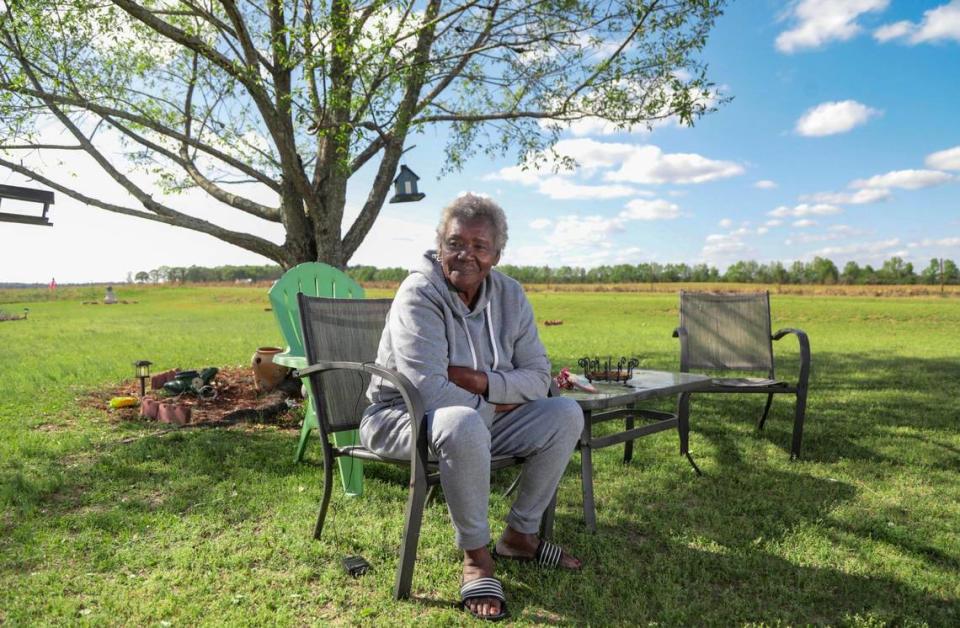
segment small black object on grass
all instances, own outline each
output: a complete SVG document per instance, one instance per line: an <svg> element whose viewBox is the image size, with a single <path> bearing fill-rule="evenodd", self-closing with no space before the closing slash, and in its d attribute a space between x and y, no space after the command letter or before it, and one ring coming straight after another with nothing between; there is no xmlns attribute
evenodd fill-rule
<svg viewBox="0 0 960 628"><path fill-rule="evenodd" d="M343 566L347 573L354 578L357 578L367 573L371 568L371 566L366 559L358 555L343 557L342 562Z"/></svg>

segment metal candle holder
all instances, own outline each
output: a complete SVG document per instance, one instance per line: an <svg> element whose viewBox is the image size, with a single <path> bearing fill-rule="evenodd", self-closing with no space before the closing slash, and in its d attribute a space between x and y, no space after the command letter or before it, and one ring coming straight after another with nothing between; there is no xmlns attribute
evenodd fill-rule
<svg viewBox="0 0 960 628"><path fill-rule="evenodd" d="M622 383L626 385L628 380L632 379L633 369L639 365L639 359L622 357L614 364L611 356L603 360L598 357L583 357L578 360L578 365L583 369L583 373L589 382L596 381Z"/></svg>

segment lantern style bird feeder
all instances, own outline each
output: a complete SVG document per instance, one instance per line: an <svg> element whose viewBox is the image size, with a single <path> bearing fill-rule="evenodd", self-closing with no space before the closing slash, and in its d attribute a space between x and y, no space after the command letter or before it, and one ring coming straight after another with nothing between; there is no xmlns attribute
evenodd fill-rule
<svg viewBox="0 0 960 628"><path fill-rule="evenodd" d="M140 385L141 397L145 396L145 382L150 376L150 367L152 362L145 360L140 360L134 363L135 369L135 377L140 380Z"/></svg>
<svg viewBox="0 0 960 628"><path fill-rule="evenodd" d="M393 182L395 186L395 195L390 199L389 203L416 202L424 198L426 194L418 192L417 185L419 178L416 174L405 165L401 165L399 173Z"/></svg>
<svg viewBox="0 0 960 628"><path fill-rule="evenodd" d="M6 185L0 185L0 201L7 199L15 201L23 201L40 204L43 208L41 216L33 216L16 213L0 212L0 221L47 226L52 226L48 213L50 209L50 205L54 204L54 193L49 191Z"/></svg>

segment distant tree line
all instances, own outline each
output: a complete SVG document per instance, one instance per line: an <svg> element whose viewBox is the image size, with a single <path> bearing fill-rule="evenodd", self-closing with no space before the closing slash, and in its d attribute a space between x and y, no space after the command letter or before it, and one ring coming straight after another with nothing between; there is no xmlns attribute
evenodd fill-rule
<svg viewBox="0 0 960 628"><path fill-rule="evenodd" d="M899 257L892 257L876 269L869 264L862 266L853 261L847 262L841 271L830 259L816 257L810 262L797 261L785 266L782 262L761 263L754 261L739 261L732 264L722 273L715 267L704 264L689 265L684 263L666 264L653 263L605 265L589 269L567 266L561 267L500 265L499 270L523 283L549 284L604 283L715 282L784 284L837 284L860 285L895 284L960 284L960 270L951 259L942 260L934 258L918 273L912 264Z"/></svg>
<svg viewBox="0 0 960 628"><path fill-rule="evenodd" d="M717 268L706 264L656 263L605 265L592 268L500 265L499 270L523 283L535 284L714 282L782 284L856 285L905 284L960 284L960 270L954 260L934 258L918 272L912 264L899 257L891 257L878 268L849 261L840 269L829 259L816 257L810 262L795 261L786 266L780 262L761 263L754 261L737 261L721 273ZM277 280L284 272L279 265L250 266L188 267L162 267L127 275L129 282L149 283L172 282L256 282ZM346 268L346 273L358 282L400 282L409 274L406 269L397 267L385 268L360 265Z"/></svg>
<svg viewBox="0 0 960 628"><path fill-rule="evenodd" d="M283 269L278 265L254 265L205 267L193 265L188 267L164 266L147 271L145 270L134 273L128 273L127 279L128 283L183 283L226 282L235 283L275 281L284 273ZM379 281L400 282L409 272L402 268L378 268L371 266L354 266L347 268L346 273L358 282L374 282Z"/></svg>

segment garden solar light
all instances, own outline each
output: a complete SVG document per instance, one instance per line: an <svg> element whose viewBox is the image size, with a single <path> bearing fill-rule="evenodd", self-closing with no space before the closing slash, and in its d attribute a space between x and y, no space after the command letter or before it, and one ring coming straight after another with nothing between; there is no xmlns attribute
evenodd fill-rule
<svg viewBox="0 0 960 628"><path fill-rule="evenodd" d="M134 363L135 369L135 375L140 381L141 398L145 393L145 380L150 377L150 367L152 362L145 360L140 360Z"/></svg>

